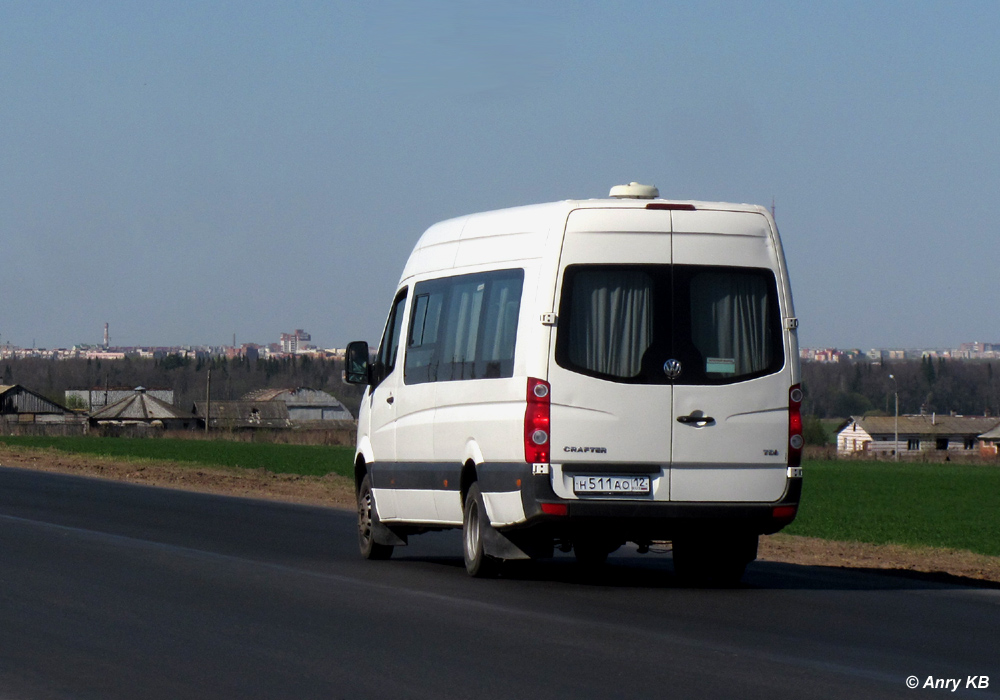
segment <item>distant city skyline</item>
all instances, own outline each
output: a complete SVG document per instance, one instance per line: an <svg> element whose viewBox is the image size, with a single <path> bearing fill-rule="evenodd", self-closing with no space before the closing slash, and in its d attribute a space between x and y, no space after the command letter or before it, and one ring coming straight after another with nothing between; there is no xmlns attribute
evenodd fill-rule
<svg viewBox="0 0 1000 700"><path fill-rule="evenodd" d="M160 348L238 348L248 346L271 347L277 352L294 354L300 349L311 349L326 350L343 349L344 345L325 345L313 343L311 334L304 329L297 329L291 333L283 331L276 334L276 338L241 339L234 334L225 342L210 343L120 344L112 342L110 323L102 327L103 336L101 342L80 342L50 346L21 346L4 341L0 335L0 346L12 347L27 350L33 349L46 350L70 350L76 348L107 348L117 350L139 348L147 349ZM850 357L856 354L863 355L879 351L887 354L888 359L904 359L904 353L918 356L922 353L945 357L1000 357L1000 340L993 342L980 340L976 341L966 341L944 346L915 345L910 347L890 346L871 348L855 346L799 346L800 356L804 359L815 359L817 355L835 354ZM370 344L375 345L379 341L373 340Z"/></svg>
<svg viewBox="0 0 1000 700"><path fill-rule="evenodd" d="M119 345L222 344L306 328L320 347L378 339L406 257L427 226L456 215L529 203L606 196L611 186L635 180L654 185L667 198L776 204L803 347L944 347L967 338L990 338L1000 300L991 265L1000 255L994 206L1000 187L1000 145L995 124L1000 108L1000 3L892 2L629 3L350 3L201 3L182 0L117 3L99 0L84 4L6 3L1 24L0 118L6 135L0 153L0 239L3 243L5 304L0 312L0 342L47 348L100 341L104 321Z"/></svg>
<svg viewBox="0 0 1000 700"><path fill-rule="evenodd" d="M961 343L956 347L934 348L921 347L905 348L872 348L867 350L859 348L812 348L800 347L799 355L802 360L824 362L851 361L865 359L875 362L930 358L953 359L1000 359L1000 343L988 343L979 341Z"/></svg>

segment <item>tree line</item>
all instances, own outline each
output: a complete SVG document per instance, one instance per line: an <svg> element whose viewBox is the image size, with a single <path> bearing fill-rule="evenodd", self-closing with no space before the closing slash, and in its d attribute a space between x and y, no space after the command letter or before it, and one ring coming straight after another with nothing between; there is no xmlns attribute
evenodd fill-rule
<svg viewBox="0 0 1000 700"><path fill-rule="evenodd" d="M855 415L893 415L895 411L895 394L898 388L899 414L928 413L974 415L1000 415L997 381L992 362L987 360L954 360L926 357L919 360L902 360L877 364L860 361L848 363L826 363L808 362L802 364L803 414L820 418L845 418Z"/></svg>
<svg viewBox="0 0 1000 700"><path fill-rule="evenodd" d="M186 409L206 396L208 370L212 369L211 396L213 400L233 400L257 389L306 387L329 392L356 414L364 388L342 383L343 362L304 355L254 360L243 358L206 357L193 358L172 354L160 359L89 360L85 359L58 360L39 358L12 358L3 361L2 384L20 384L64 405L66 390L109 386L122 387L173 388L176 406ZM803 415L817 419L844 418L854 415L894 414L894 393L898 387L900 414L931 413L945 414L953 412L966 415L1000 415L1000 382L990 361L924 358L875 364L866 362L832 363L802 363Z"/></svg>
<svg viewBox="0 0 1000 700"><path fill-rule="evenodd" d="M337 360L317 358L306 355L250 360L246 358L204 357L192 358L173 353L161 359L127 358L120 360L12 358L3 361L2 385L19 384L62 405L66 404L65 390L105 387L128 387L165 388L174 390L174 405L188 411L196 401L205 401L208 385L208 371L211 370L211 399L216 400L235 400L252 391L268 388L292 388L305 387L325 391L336 397L356 416L363 388L342 383L343 362Z"/></svg>

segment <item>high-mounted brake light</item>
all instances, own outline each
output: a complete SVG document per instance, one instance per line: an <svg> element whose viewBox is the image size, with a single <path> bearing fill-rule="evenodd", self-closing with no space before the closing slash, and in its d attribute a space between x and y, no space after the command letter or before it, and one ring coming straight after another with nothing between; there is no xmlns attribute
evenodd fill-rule
<svg viewBox="0 0 1000 700"><path fill-rule="evenodd" d="M645 205L646 210L659 210L682 211L696 211L696 207L692 204L688 204L664 202L650 202Z"/></svg>
<svg viewBox="0 0 1000 700"><path fill-rule="evenodd" d="M527 384L526 409L524 423L524 447L525 461L529 463L548 463L550 451L550 386L546 381L528 377Z"/></svg>
<svg viewBox="0 0 1000 700"><path fill-rule="evenodd" d="M789 391L789 402L788 457L787 463L789 467L799 467L801 463L802 449L804 444L801 405L803 395L800 384L792 385Z"/></svg>

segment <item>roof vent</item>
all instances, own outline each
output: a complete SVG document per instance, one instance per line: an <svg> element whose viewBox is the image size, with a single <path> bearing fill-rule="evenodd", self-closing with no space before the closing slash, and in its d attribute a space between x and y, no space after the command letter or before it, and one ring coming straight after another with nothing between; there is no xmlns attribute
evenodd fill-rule
<svg viewBox="0 0 1000 700"><path fill-rule="evenodd" d="M613 198L656 199L659 195L659 191L655 186L649 185L644 185L637 182L632 182L626 185L618 185L611 188L609 196Z"/></svg>

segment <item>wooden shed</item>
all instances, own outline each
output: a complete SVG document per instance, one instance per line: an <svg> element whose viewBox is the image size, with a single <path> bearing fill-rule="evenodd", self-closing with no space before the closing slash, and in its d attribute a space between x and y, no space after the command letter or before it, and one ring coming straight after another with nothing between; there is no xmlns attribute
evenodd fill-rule
<svg viewBox="0 0 1000 700"><path fill-rule="evenodd" d="M86 430L86 416L72 411L64 406L20 385L0 385L0 419L6 434L41 434L48 435L83 434Z"/></svg>

